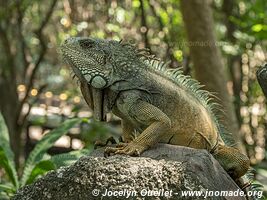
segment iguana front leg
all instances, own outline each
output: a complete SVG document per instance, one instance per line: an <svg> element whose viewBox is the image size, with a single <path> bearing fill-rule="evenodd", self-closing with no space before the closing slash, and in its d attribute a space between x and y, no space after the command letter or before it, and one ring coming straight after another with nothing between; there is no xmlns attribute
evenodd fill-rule
<svg viewBox="0 0 267 200"><path fill-rule="evenodd" d="M137 100L132 102L127 100L122 104L118 104L118 108L125 116L129 117L129 121L139 124L143 126L148 126L139 136L137 136L134 140L127 144L125 144L120 147L115 148L111 147L106 148L105 153L106 155L115 154L139 155L144 151L158 142L164 133L168 131L171 127L171 121L168 116L164 113L158 108L146 102L141 100Z"/></svg>
<svg viewBox="0 0 267 200"><path fill-rule="evenodd" d="M128 143L132 141L132 139L133 141L135 137L134 136L134 128L133 126L128 120L122 119L121 126L122 124L122 130L123 142Z"/></svg>

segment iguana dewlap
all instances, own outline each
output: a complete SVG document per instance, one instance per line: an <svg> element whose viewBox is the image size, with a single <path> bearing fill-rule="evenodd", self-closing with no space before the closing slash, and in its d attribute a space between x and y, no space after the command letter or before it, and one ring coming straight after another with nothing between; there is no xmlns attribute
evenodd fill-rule
<svg viewBox="0 0 267 200"><path fill-rule="evenodd" d="M104 120L107 113L111 112L118 116L122 119L123 137L125 143L119 145L115 148L107 148L106 153L134 155L138 155L153 145L159 142L190 147L200 149L205 149L212 153L213 155L230 175L235 179L240 177L245 174L249 167L249 162L248 158L236 149L225 144L223 132L219 125L216 110L217 105L212 100L208 92L200 89L199 83L188 76L184 76L180 69L167 69L165 64L159 61L144 51L136 49L133 45L112 40L105 40L89 38L69 38L62 44L61 49L63 57L69 64L78 78L81 84L81 91L87 103L94 113L94 117L99 120Z"/></svg>

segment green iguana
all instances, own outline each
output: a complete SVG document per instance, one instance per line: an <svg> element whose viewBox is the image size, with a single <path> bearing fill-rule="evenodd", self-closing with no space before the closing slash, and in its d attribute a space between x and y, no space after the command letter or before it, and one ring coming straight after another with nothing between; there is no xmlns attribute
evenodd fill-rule
<svg viewBox="0 0 267 200"><path fill-rule="evenodd" d="M112 40L107 40L88 38L77 38L68 38L61 46L61 51L64 58L69 64L79 80L82 93L87 103L94 113L94 117L98 120L105 120L106 113L111 112L118 116L122 119L123 139L124 143L119 144L115 147L107 147L105 151L108 155L115 154L139 155L147 149L157 143L164 143L185 146L200 149L205 149L211 153L219 162L226 171L236 180L245 174L249 168L249 159L238 150L227 143L224 131L221 127L216 112L217 104L213 102L210 93L202 89L199 83L188 76L183 75L181 70L177 69L167 69L167 65L152 56L143 49L138 49L129 43L125 43Z"/></svg>

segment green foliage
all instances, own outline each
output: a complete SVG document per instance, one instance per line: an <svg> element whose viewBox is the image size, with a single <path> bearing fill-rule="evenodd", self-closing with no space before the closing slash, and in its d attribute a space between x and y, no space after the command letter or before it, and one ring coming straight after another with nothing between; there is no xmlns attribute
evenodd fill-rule
<svg viewBox="0 0 267 200"><path fill-rule="evenodd" d="M107 124L102 123L104 122L99 122L92 119L91 121L90 119L90 123L82 123L81 137L85 144L85 146L91 148L94 141L101 140L99 139L104 140L108 138L111 135L115 137L117 137L119 136L119 132L114 126ZM107 134L108 133L110 134Z"/></svg>
<svg viewBox="0 0 267 200"><path fill-rule="evenodd" d="M246 36L245 38L249 38L250 35L253 39L253 42L258 42L261 40L267 39L267 24L266 26L267 21L266 14L267 2L264 0L255 0L252 4L251 1L246 0L239 3L239 16L231 16L230 19L238 28L242 34L238 34L235 36L239 39L241 38L239 37L245 34ZM243 36L241 39L245 37Z"/></svg>
<svg viewBox="0 0 267 200"><path fill-rule="evenodd" d="M12 183L13 184L15 189L17 189L19 185L18 183L18 179L15 167L14 159L14 155L9 145L10 144L8 132L4 119L1 113L0 114L0 167L3 167L5 170Z"/></svg>
<svg viewBox="0 0 267 200"><path fill-rule="evenodd" d="M35 165L30 174L29 176L28 174L28 178L26 184L30 184L31 183L38 177L44 174L48 171L53 170L57 169L56 168L54 164L51 160L43 160L41 161L37 164Z"/></svg>
<svg viewBox="0 0 267 200"><path fill-rule="evenodd" d="M67 166L71 164L77 160L81 155L85 155L92 151L92 148L86 148L88 149L84 149L75 151L68 152L70 153L65 153L52 156L50 160L54 165L57 169L58 168L62 166Z"/></svg>
<svg viewBox="0 0 267 200"><path fill-rule="evenodd" d="M69 129L79 122L80 122L80 119L71 119L62 124L60 127L53 130L48 134L45 135L38 143L30 154L25 164L22 177L20 182L21 186L24 186L28 180L29 177L35 165L40 162L48 149L53 146L57 139L68 132Z"/></svg>
<svg viewBox="0 0 267 200"><path fill-rule="evenodd" d="M9 182L2 182L0 185L0 194L3 193L11 195L20 187L31 183L38 177L42 175L51 170L57 169L62 166L65 166L70 164L76 160L82 155L89 154L87 153L91 150L87 149L81 150L53 156L50 156L45 153L62 135L68 133L69 129L85 120L80 119L71 119L67 120L59 127L51 131L44 136L37 144L30 154L26 161L25 166L23 170L22 177L18 181L18 176L15 167L14 160L14 156L9 145L9 138L7 129L3 118L0 113L0 166L5 170L7 178L11 181Z"/></svg>

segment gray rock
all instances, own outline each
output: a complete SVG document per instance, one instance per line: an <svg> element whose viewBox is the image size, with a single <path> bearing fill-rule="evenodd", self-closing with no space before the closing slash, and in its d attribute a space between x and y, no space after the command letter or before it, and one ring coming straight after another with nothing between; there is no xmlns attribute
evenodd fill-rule
<svg viewBox="0 0 267 200"><path fill-rule="evenodd" d="M103 158L103 148L95 150L90 155L81 158L71 166L61 168L56 171L52 171L32 184L19 189L17 193L13 198L15 200L45 200L49 199L56 200L70 200L121 199L154 199L204 199L205 191L234 191L240 190L236 184L213 157L206 150L198 150L185 147L174 146L165 144L157 144L155 147L143 153L141 157L134 157L119 155L112 156L107 158ZM199 196L182 196L182 191L204 191L203 195ZM239 197L223 197L215 194L205 199L246 199ZM105 196L107 194L112 196Z"/></svg>

